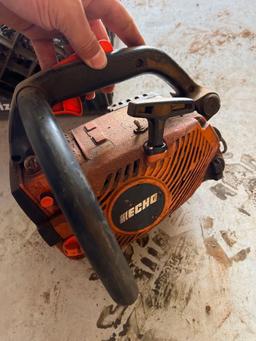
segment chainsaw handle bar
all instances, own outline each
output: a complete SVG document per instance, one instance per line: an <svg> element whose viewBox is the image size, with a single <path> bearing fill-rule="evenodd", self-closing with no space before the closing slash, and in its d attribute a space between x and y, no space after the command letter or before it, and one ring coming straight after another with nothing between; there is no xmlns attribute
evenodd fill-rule
<svg viewBox="0 0 256 341"><path fill-rule="evenodd" d="M125 305L132 304L136 299L138 295L138 289L130 269L113 234L110 229L102 211L92 190L78 163L70 149L63 133L59 126L43 93L34 87L26 87L19 94L17 98L17 106L22 123L33 150L49 183L55 198L71 227L87 257L103 283L110 295L118 304Z"/></svg>
<svg viewBox="0 0 256 341"><path fill-rule="evenodd" d="M13 98L12 112L10 116L10 129L9 134L12 159L20 162L24 162L24 157L29 153L30 147L20 120L19 113L16 107L16 100L20 92L27 87L32 87L36 88L43 93L47 102L51 105L55 104L69 98L78 96L113 84L118 83L145 73L151 73L163 78L170 85L175 88L177 95L190 98L195 101L195 109L208 119L218 111L220 107L220 100L217 94L195 83L189 76L175 61L162 51L151 47L143 46L140 47L123 49L107 54L108 64L104 69L100 70L91 69L80 60L64 65L57 65L52 69L38 73L19 84L16 89Z"/></svg>
<svg viewBox="0 0 256 341"><path fill-rule="evenodd" d="M24 81L16 88L13 100L10 121L10 147L12 162L22 163L28 154L35 153L51 187L58 204L66 217L86 254L112 298L119 304L126 305L133 303L136 299L138 294L137 286L119 246L110 229L102 211L93 192L72 152L69 148L64 135L54 117L50 106L60 101L86 93L108 85L114 84L144 73L153 73L165 79L170 85L174 86L178 93L196 100L209 95L209 92L199 86L166 54L158 50L146 47L124 49L107 55L108 64L104 70L94 70L85 65L81 60L71 64L55 67L48 71L41 72Z"/></svg>

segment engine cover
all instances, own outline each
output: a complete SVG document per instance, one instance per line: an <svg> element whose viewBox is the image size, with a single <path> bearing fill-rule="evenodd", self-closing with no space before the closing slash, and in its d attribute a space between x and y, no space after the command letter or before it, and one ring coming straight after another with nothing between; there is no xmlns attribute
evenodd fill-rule
<svg viewBox="0 0 256 341"><path fill-rule="evenodd" d="M187 200L207 177L207 173L212 162L219 152L220 141L215 129L199 114L195 112L187 115L171 118L166 122L164 140L168 147L166 152L158 155L148 156L144 153L143 145L147 141L148 135L146 131L147 123L146 119L138 119L134 124L134 118L127 116L127 108L123 107L97 118L70 131L66 135L69 145L91 185L112 230L115 234L119 244L123 246L147 233ZM42 237L51 245L58 245L65 254L71 257L79 255L79 252L69 252L67 241L74 241L72 231L59 208L46 178L34 158L26 161L23 166L11 164L12 178L11 184L13 194L20 205L30 218L35 222Z"/></svg>

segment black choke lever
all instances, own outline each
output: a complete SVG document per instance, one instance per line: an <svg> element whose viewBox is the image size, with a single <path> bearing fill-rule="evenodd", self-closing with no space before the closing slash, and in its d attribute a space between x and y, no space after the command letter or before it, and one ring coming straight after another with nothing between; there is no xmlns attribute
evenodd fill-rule
<svg viewBox="0 0 256 341"><path fill-rule="evenodd" d="M163 137L165 125L166 120L172 117L181 116L185 114L192 113L195 109L195 103L192 99L188 98L172 98L168 99L161 99L154 101L151 99L147 100L143 100L133 101L129 103L128 108L128 115L133 116L131 117L146 118L148 121L148 140L144 146L145 153L148 155L152 155L165 152L167 150L167 146L165 142Z"/></svg>

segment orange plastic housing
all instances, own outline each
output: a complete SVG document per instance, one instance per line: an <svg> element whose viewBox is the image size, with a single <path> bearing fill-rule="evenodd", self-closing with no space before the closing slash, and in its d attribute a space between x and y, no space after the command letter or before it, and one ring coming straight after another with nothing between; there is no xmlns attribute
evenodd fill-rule
<svg viewBox="0 0 256 341"><path fill-rule="evenodd" d="M125 245L147 233L162 221L167 215L172 213L186 201L188 200L204 180L209 165L219 150L219 139L213 128L205 121L201 115L194 113L170 119L166 123L164 139L168 147L168 151L157 157L147 157L144 152L143 145L148 137L147 132L138 135L134 133L135 126L132 117L126 115L126 107L95 119L76 128L66 134L69 145L91 185L112 230L121 246ZM145 228L127 232L117 227L113 221L111 213L116 200L129 188L145 182L157 186L164 194L165 202L161 215L151 224ZM26 193L47 216L50 224L62 239L58 245L65 255L72 257L82 256L80 250L70 228L55 201L48 205L41 205L42 193L52 193L44 174L40 171L32 175L24 172L21 187ZM143 119L138 119L143 126L147 125L147 121Z"/></svg>

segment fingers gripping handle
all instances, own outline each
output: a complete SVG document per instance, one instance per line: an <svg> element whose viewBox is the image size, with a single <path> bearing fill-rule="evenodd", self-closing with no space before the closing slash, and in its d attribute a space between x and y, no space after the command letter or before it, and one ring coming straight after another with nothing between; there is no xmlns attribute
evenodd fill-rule
<svg viewBox="0 0 256 341"><path fill-rule="evenodd" d="M173 61L167 54L157 49L143 46L144 47L128 48L111 53L107 55L108 63L104 69L100 70L91 69L81 61L76 61L70 64L57 66L50 70L39 73L25 81L19 87L20 89L24 87L33 85L38 87L45 91L47 98L52 104L61 100L93 91L112 84L121 82L130 78L146 73L153 73L164 79L168 83L178 91L179 95L195 98L201 92L202 88L193 81L180 66Z"/></svg>

